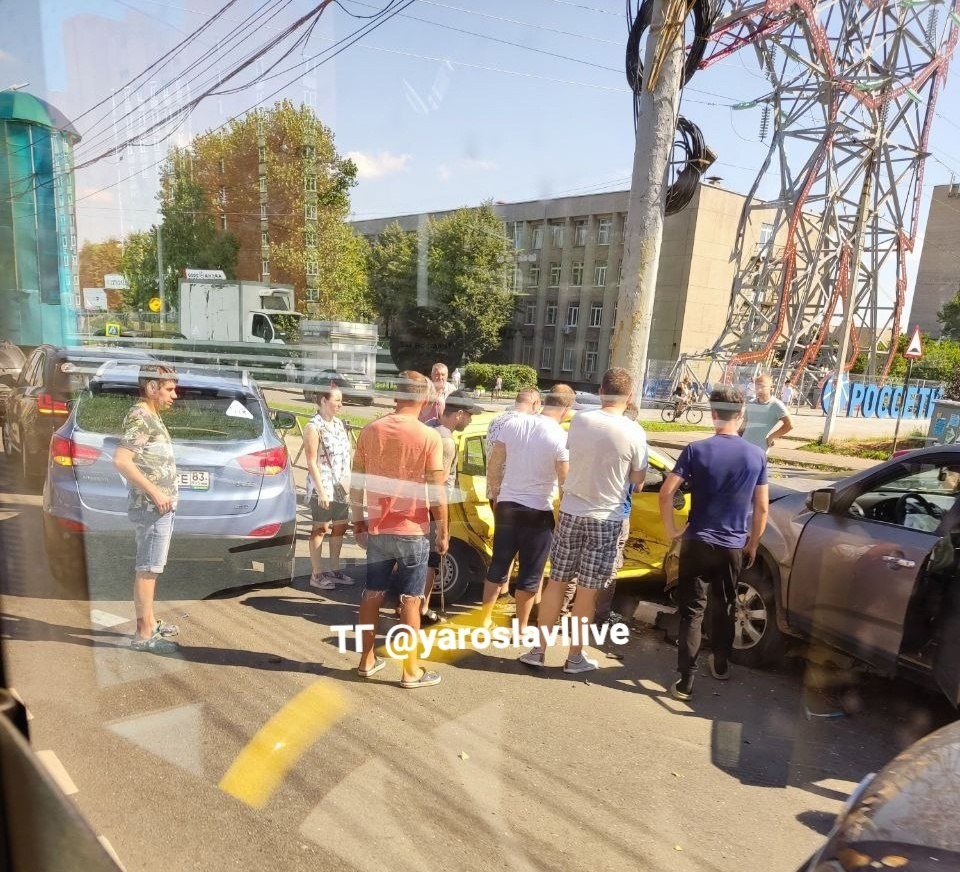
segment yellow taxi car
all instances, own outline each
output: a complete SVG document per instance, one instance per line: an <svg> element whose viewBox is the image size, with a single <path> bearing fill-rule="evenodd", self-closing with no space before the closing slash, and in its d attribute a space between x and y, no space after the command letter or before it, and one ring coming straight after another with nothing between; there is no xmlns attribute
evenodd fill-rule
<svg viewBox="0 0 960 872"><path fill-rule="evenodd" d="M457 476L457 496L449 507L450 529L450 548L443 572L444 594L448 602L463 598L470 585L483 582L492 554L494 517L486 492L486 438L489 425L497 414L476 415L466 430L453 434L458 443ZM634 579L661 571L670 543L666 540L659 513L658 492L674 462L651 446L645 484L633 493L630 537L625 548L623 567L618 575L618 579ZM690 501L689 495L678 491L674 501L677 527L685 523Z"/></svg>

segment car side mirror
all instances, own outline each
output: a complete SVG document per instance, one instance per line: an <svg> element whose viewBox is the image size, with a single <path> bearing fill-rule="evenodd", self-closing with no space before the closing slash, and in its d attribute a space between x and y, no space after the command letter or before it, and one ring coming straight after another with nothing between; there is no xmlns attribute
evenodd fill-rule
<svg viewBox="0 0 960 872"><path fill-rule="evenodd" d="M279 430L286 430L294 428L297 422L296 415L290 412L282 410L273 410L271 416L275 428Z"/></svg>
<svg viewBox="0 0 960 872"><path fill-rule="evenodd" d="M829 513L833 507L834 488L824 488L813 491L809 494L806 504L808 509L814 512L821 513Z"/></svg>

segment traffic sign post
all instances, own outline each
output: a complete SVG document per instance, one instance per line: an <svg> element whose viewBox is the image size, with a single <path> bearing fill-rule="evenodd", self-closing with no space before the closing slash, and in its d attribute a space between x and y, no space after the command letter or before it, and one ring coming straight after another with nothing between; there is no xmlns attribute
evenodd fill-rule
<svg viewBox="0 0 960 872"><path fill-rule="evenodd" d="M907 348L904 352L904 356L908 361L907 371L903 391L903 398L898 411L892 447L891 455L896 452L897 448L899 431L902 418L907 400L909 384L911 378L914 361L920 359L923 355L921 338L919 325L917 325Z"/></svg>

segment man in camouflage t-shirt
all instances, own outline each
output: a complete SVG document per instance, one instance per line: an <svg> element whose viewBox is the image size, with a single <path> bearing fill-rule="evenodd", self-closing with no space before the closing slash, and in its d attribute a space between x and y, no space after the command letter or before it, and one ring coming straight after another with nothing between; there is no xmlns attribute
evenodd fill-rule
<svg viewBox="0 0 960 872"><path fill-rule="evenodd" d="M171 539L178 495L178 482L172 441L159 413L169 409L176 398L177 376L173 369L161 364L151 364L140 367L139 378L141 400L131 408L124 420L120 442L115 454L114 465L127 482L129 490L128 517L135 526L137 553L135 566L134 601L138 626L131 646L136 650L170 653L177 648L167 637L178 635L178 628L155 618L153 608L156 579L165 567Z"/></svg>

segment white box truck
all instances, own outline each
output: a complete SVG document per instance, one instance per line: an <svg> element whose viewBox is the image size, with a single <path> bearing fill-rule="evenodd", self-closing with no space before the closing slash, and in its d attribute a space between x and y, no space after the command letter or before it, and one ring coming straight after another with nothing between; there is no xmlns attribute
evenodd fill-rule
<svg viewBox="0 0 960 872"><path fill-rule="evenodd" d="M253 343L284 344L288 341L291 317L299 321L301 316L294 311L294 289L290 286L277 285L235 280L185 279L180 282L180 331L187 340L239 343Z"/></svg>

